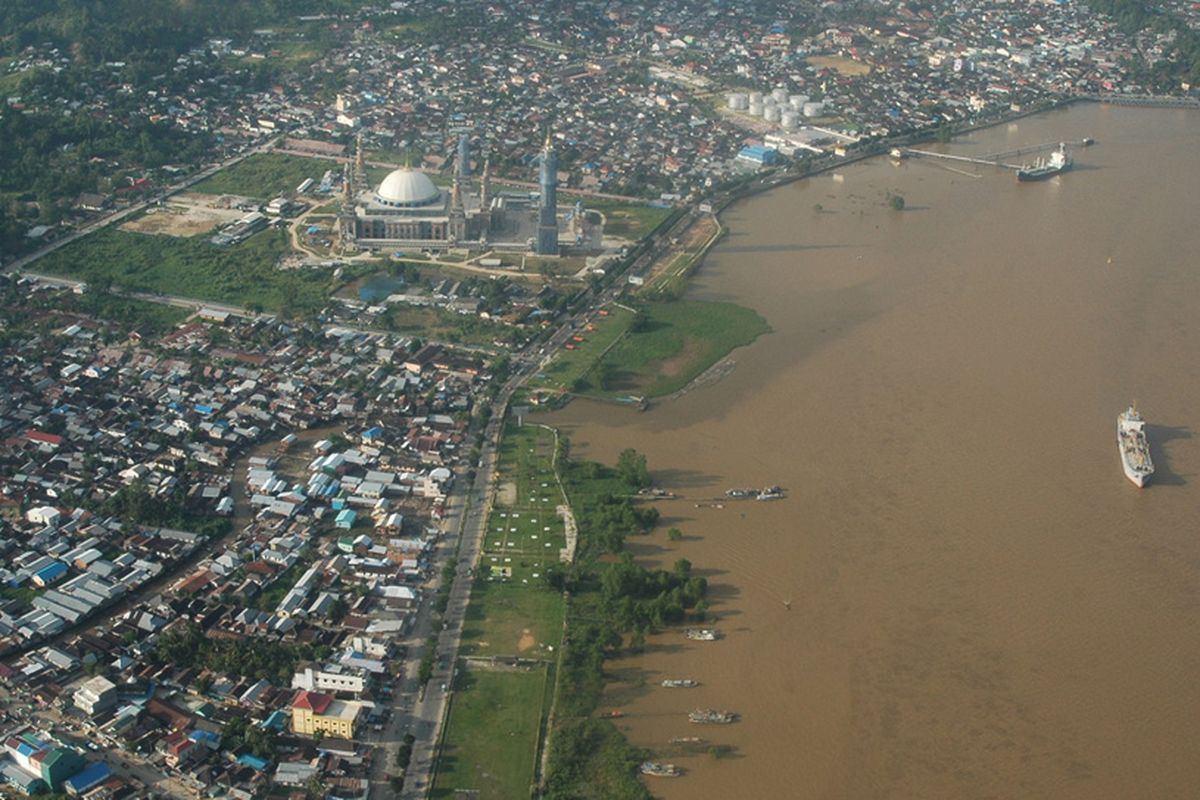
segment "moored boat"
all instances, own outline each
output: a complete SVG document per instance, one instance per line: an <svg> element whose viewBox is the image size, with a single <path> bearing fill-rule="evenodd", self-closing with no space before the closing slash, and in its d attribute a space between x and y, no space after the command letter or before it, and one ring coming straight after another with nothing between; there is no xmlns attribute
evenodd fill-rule
<svg viewBox="0 0 1200 800"><path fill-rule="evenodd" d="M1119 415L1117 421L1117 441L1124 471L1128 479L1139 487L1144 487L1154 470L1145 433L1145 421L1133 405Z"/></svg>
<svg viewBox="0 0 1200 800"><path fill-rule="evenodd" d="M756 496L757 500L762 501L780 499L785 496L781 487L777 486L772 486L762 489Z"/></svg>
<svg viewBox="0 0 1200 800"><path fill-rule="evenodd" d="M660 777L676 777L681 774L681 770L673 764L647 761L640 764L640 770L642 774Z"/></svg>
<svg viewBox="0 0 1200 800"><path fill-rule="evenodd" d="M721 638L721 633L717 629L703 628L689 628L684 631L687 639L699 641L714 641Z"/></svg>
<svg viewBox="0 0 1200 800"><path fill-rule="evenodd" d="M736 712L724 711L720 711L712 709L698 709L688 713L689 722L699 724L728 724L734 722L737 716Z"/></svg>

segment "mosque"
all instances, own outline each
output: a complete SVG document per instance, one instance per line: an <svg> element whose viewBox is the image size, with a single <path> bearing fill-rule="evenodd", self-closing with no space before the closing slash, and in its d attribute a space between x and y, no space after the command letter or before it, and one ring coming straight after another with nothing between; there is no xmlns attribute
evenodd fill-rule
<svg viewBox="0 0 1200 800"><path fill-rule="evenodd" d="M360 143L351 173L345 184L339 228L343 243L363 250L446 250L450 249L523 251L531 250L541 255L559 254L560 222L557 205L557 156L549 135L541 152L540 190L535 201L529 192L503 192L492 195L489 164L485 159L476 193L471 191L469 142L465 135L459 138L456 167L451 189L439 188L425 173L407 166L391 171L375 189L366 188L363 151ZM568 229L578 227L579 210L567 213Z"/></svg>

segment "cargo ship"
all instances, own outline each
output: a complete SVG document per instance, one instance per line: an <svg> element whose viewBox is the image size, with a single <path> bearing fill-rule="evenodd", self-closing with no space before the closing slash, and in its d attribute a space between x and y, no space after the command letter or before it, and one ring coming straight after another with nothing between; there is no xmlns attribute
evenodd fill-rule
<svg viewBox="0 0 1200 800"><path fill-rule="evenodd" d="M1119 415L1117 421L1117 441L1124 471L1129 480L1139 487L1144 487L1154 470L1145 433L1145 422L1134 406L1130 406L1127 410Z"/></svg>
<svg viewBox="0 0 1200 800"><path fill-rule="evenodd" d="M1060 143L1059 148L1051 154L1048 159L1040 159L1033 165L1026 165L1017 170L1017 179L1022 182L1042 180L1066 172L1074 165L1064 143Z"/></svg>

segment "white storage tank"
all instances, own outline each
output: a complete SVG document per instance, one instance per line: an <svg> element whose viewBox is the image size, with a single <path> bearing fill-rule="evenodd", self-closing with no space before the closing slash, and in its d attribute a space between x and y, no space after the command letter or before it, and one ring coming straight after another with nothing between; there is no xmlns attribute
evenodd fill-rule
<svg viewBox="0 0 1200 800"><path fill-rule="evenodd" d="M749 93L749 103L752 105L756 103L761 104L763 100L763 92L753 91Z"/></svg>
<svg viewBox="0 0 1200 800"><path fill-rule="evenodd" d="M797 128L800 114L793 110L780 112L780 123L782 128L790 130Z"/></svg>
<svg viewBox="0 0 1200 800"><path fill-rule="evenodd" d="M763 115L765 120L771 122L778 122L781 118L781 113L778 106L765 106Z"/></svg>
<svg viewBox="0 0 1200 800"><path fill-rule="evenodd" d="M803 107L803 114L807 117L818 117L824 112L824 104L821 102L810 102L805 103Z"/></svg>
<svg viewBox="0 0 1200 800"><path fill-rule="evenodd" d="M748 105L748 111L751 116L762 116L765 107L761 101L757 102L751 100Z"/></svg>
<svg viewBox="0 0 1200 800"><path fill-rule="evenodd" d="M749 102L747 94L743 93L735 92L727 95L727 104L729 109L737 111L743 111L747 109Z"/></svg>
<svg viewBox="0 0 1200 800"><path fill-rule="evenodd" d="M789 104L797 111L802 111L804 104L810 101L810 96L805 94L792 94L788 100Z"/></svg>
<svg viewBox="0 0 1200 800"><path fill-rule="evenodd" d="M787 88L779 87L772 90L772 97L780 104L788 102L788 93L786 89Z"/></svg>

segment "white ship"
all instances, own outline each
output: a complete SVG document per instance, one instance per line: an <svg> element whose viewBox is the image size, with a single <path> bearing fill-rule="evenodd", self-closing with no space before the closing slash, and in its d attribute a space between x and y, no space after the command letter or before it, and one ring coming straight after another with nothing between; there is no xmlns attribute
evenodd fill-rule
<svg viewBox="0 0 1200 800"><path fill-rule="evenodd" d="M666 679L661 682L662 686L666 688L693 688L699 685L698 681L691 679Z"/></svg>
<svg viewBox="0 0 1200 800"><path fill-rule="evenodd" d="M642 774L660 777L677 777L682 774L682 770L673 764L645 761L640 766L640 770Z"/></svg>
<svg viewBox="0 0 1200 800"><path fill-rule="evenodd" d="M704 641L715 641L721 638L721 634L717 629L699 628L689 628L685 630L685 635L689 640Z"/></svg>
<svg viewBox="0 0 1200 800"><path fill-rule="evenodd" d="M1144 487L1154 470L1145 433L1145 421L1132 405L1131 407L1117 417L1117 442L1125 474L1137 486Z"/></svg>

